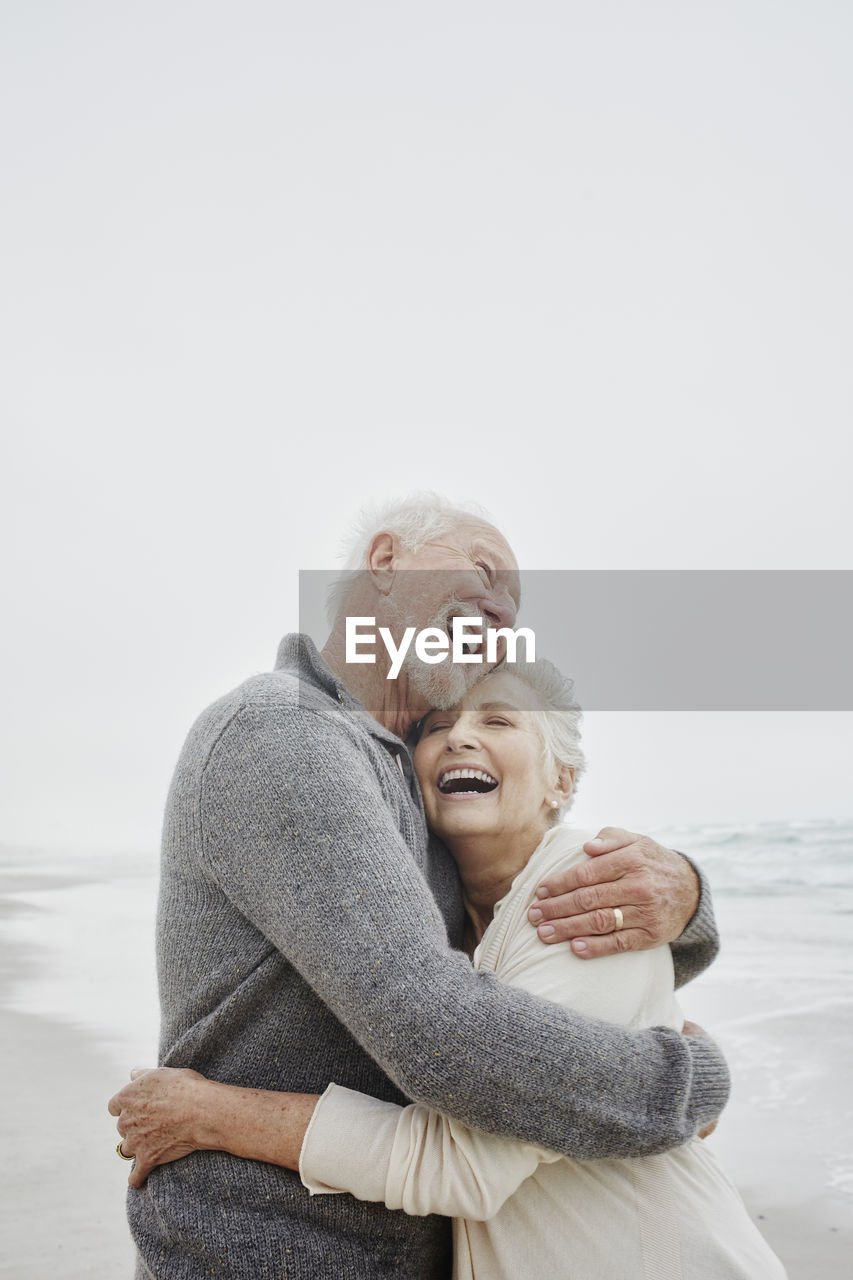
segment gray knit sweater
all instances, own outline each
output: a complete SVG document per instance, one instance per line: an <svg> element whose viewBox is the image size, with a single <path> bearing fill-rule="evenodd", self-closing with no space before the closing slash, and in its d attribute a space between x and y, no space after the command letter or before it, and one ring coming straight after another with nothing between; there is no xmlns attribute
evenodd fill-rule
<svg viewBox="0 0 853 1280"><path fill-rule="evenodd" d="M428 839L417 781L404 745L368 715L303 636L283 640L275 672L253 678L203 712L189 734L175 773L166 810L158 927L163 1065L192 1067L221 1081L267 1089L321 1093L330 1081L391 1101L419 1101L483 1129L532 1140L581 1158L647 1154L678 1144L723 1108L729 1087L725 1064L712 1042L686 1041L670 1030L631 1032L563 1010L473 970L465 955L450 947L459 937L461 910L454 864L441 845ZM129 1218L140 1256L138 1275L177 1280L205 1277L372 1280L450 1276L449 1229L445 1219L412 1217L346 1196L309 1198L296 1173L207 1151L158 1168L141 1191L129 1192ZM681 980L702 968L714 954L716 938L706 891L699 910L675 956Z"/></svg>

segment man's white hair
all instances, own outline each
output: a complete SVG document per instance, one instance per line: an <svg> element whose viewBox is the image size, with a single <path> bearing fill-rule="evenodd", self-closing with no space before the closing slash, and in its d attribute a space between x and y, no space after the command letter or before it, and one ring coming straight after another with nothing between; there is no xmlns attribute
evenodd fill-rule
<svg viewBox="0 0 853 1280"><path fill-rule="evenodd" d="M384 531L394 534L408 551L416 552L429 543L451 532L472 520L493 525L492 518L486 510L476 504L465 501L453 502L435 492L419 490L402 499L363 507L349 535L342 542L341 557L344 562L342 572L329 589L327 600L327 613L330 623L334 622L345 602L350 583L365 568L371 543L376 534Z"/></svg>

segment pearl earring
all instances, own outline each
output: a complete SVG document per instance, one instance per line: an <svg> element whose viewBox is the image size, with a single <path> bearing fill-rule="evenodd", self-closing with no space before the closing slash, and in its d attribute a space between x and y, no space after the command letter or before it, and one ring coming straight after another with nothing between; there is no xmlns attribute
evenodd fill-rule
<svg viewBox="0 0 853 1280"><path fill-rule="evenodd" d="M558 803L555 799L550 802L552 808L556 808L558 807Z"/></svg>

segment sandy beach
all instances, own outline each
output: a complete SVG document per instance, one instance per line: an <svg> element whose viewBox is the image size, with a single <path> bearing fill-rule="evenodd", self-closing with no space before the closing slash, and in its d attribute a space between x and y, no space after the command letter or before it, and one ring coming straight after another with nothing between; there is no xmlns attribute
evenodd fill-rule
<svg viewBox="0 0 853 1280"><path fill-rule="evenodd" d="M0 1212L4 1244L0 1275L21 1280L43 1280L47 1276L112 1280L133 1276L133 1251L123 1219L126 1170L115 1155L116 1132L105 1105L132 1065L152 1063L156 1034L152 935L156 882L153 856L119 860L5 850L0 857L0 998L3 1160ZM757 911L755 897L731 889L720 866L715 893L725 949L713 971L681 993L684 1012L717 1034L729 1056L735 1081L732 1102L712 1141L764 1234L782 1258L792 1280L846 1280L853 1232L853 1160L849 1153L851 1106L846 1085L853 1034L850 976L852 916L848 890L824 885L837 909L830 915L820 894L807 903L796 893L776 895L773 911Z"/></svg>
<svg viewBox="0 0 853 1280"><path fill-rule="evenodd" d="M49 1275L69 1280L115 1280L133 1275L134 1251L124 1219L126 1169L115 1154L117 1135L105 1104L136 1060L153 1060L157 1020L150 991L154 881L149 860L110 880L111 862L68 855L3 853L0 865L0 1076L4 1160L0 1169L0 1227L4 1239L0 1275L18 1280L42 1280ZM111 913L131 893L142 917ZM142 968L138 975L133 971L133 954Z"/></svg>
<svg viewBox="0 0 853 1280"><path fill-rule="evenodd" d="M86 1277L104 1280L133 1275L133 1249L124 1221L123 1175L114 1151L114 1122L106 1113L105 1100L114 1089L117 1069L113 1059L101 1051L88 1033L35 1016L4 1011L0 1016L3 1052L0 1056L0 1084L3 1094L3 1159L0 1219L4 1243L0 1274L25 1280L42 1280L49 1275L74 1280Z"/></svg>

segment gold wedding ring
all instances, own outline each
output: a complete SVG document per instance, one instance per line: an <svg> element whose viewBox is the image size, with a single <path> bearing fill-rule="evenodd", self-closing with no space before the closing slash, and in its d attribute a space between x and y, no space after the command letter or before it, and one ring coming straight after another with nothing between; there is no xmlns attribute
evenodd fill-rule
<svg viewBox="0 0 853 1280"><path fill-rule="evenodd" d="M624 919L622 909L618 908L613 908L614 916L614 931L618 931L622 929L624 925Z"/></svg>
<svg viewBox="0 0 853 1280"><path fill-rule="evenodd" d="M124 1153L122 1147L123 1138L116 1146L116 1151L119 1157L123 1160L132 1162L135 1158L135 1157Z"/></svg>

